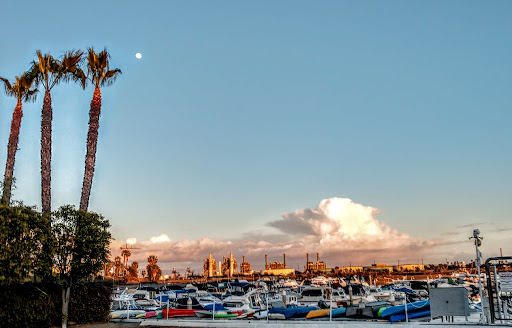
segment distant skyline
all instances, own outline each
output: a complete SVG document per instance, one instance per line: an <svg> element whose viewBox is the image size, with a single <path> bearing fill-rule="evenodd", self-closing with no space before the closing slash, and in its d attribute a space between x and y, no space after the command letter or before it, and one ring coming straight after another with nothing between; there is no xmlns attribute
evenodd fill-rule
<svg viewBox="0 0 512 328"><path fill-rule="evenodd" d="M155 253L164 271L173 267L199 269L210 251L219 260L233 252L240 264L243 255L256 267L262 267L265 252L280 262L285 252L292 268L305 261L305 253L319 253L328 266L355 264L411 262L439 263L456 260L468 261L474 257L474 246L468 238L476 227L482 231L484 256L511 255L509 205L512 161L511 92L512 79L510 1L392 1L163 1L144 3L93 0L86 4L53 1L42 7L35 2L3 1L0 19L6 28L1 30L0 75L11 80L28 69L37 49L57 56L70 49L107 48L112 56L111 65L124 71L114 85L103 89L96 169L89 209L104 215L112 223L113 256L120 255L119 246L134 238L138 248L130 258L145 266L148 254ZM52 207L79 202L84 163L89 104L94 89L81 90L77 85L61 84L52 90L53 124ZM15 171L17 186L12 198L40 207L40 119L43 96L42 92L35 103L25 104ZM0 165L5 165L7 143L15 99L0 93ZM65 15L53 8L66 8Z"/></svg>

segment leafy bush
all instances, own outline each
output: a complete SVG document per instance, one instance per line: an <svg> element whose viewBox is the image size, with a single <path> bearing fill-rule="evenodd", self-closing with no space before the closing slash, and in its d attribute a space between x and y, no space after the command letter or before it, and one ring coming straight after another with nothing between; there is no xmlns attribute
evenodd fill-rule
<svg viewBox="0 0 512 328"><path fill-rule="evenodd" d="M89 282L85 283L80 283L76 284L72 287L70 305L69 317L71 321L75 321L79 323L100 322L105 322L109 320L110 306L110 296L113 286L112 282Z"/></svg>
<svg viewBox="0 0 512 328"><path fill-rule="evenodd" d="M61 286L56 283L27 283L23 284L0 285L0 327L14 327L41 328L61 325ZM110 305L110 297L112 286L112 282L85 282L75 284L71 293L69 320L78 322L79 323L102 322L108 321Z"/></svg>

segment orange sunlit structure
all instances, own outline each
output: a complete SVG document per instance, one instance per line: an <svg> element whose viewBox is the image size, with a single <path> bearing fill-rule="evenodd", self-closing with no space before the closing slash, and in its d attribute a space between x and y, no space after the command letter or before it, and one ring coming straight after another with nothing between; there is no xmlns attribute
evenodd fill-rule
<svg viewBox="0 0 512 328"><path fill-rule="evenodd" d="M251 269L251 264L245 261L245 256L243 256L243 261L240 266L240 271L242 275L251 275L255 272Z"/></svg>

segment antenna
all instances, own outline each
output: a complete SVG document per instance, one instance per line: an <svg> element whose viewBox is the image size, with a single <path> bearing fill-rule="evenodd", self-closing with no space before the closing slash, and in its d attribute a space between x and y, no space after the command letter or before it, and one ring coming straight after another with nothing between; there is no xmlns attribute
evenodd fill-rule
<svg viewBox="0 0 512 328"><path fill-rule="evenodd" d="M138 248L130 246L126 243L125 247L122 247L121 245L120 249L123 250L139 249L141 248ZM128 263L128 258L125 258L125 271L128 264L127 261Z"/></svg>
<svg viewBox="0 0 512 328"><path fill-rule="evenodd" d="M122 247L121 245L120 249L122 250L127 249L125 250L136 249L141 249L139 248L130 246L129 247L127 243L125 246L126 247Z"/></svg>

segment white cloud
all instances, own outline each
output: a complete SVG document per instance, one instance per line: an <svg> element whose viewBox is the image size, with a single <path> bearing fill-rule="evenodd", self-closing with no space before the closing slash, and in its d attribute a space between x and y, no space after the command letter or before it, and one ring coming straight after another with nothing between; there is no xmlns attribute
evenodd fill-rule
<svg viewBox="0 0 512 328"><path fill-rule="evenodd" d="M155 237L151 237L149 241L149 242L154 244L159 243L169 242L171 241L169 237L165 234L161 234L161 235Z"/></svg>
<svg viewBox="0 0 512 328"><path fill-rule="evenodd" d="M301 270L307 253L319 253L328 266L347 265L349 261L353 264L368 265L374 261L392 263L409 259L413 262L422 257L422 253L435 245L435 242L415 238L406 233L398 232L376 218L381 211L373 207L355 203L347 198L331 198L322 200L316 208L299 209L289 213L284 213L281 219L266 224L279 230L280 235L263 235L254 231L248 232L245 238L220 241L207 237L196 240L185 239L174 242L165 234L152 237L147 241L135 243L130 261L138 261L144 265L149 255L154 254L158 257L160 266L164 269L174 267L177 262L201 272L203 262L210 252L219 262L231 252L237 257L237 261L241 264L241 257L246 256L247 260L253 263L253 268L257 270L263 267L265 254L269 255L269 262L282 261L282 254L286 253L289 263L297 263ZM135 237L129 239L136 241Z"/></svg>

